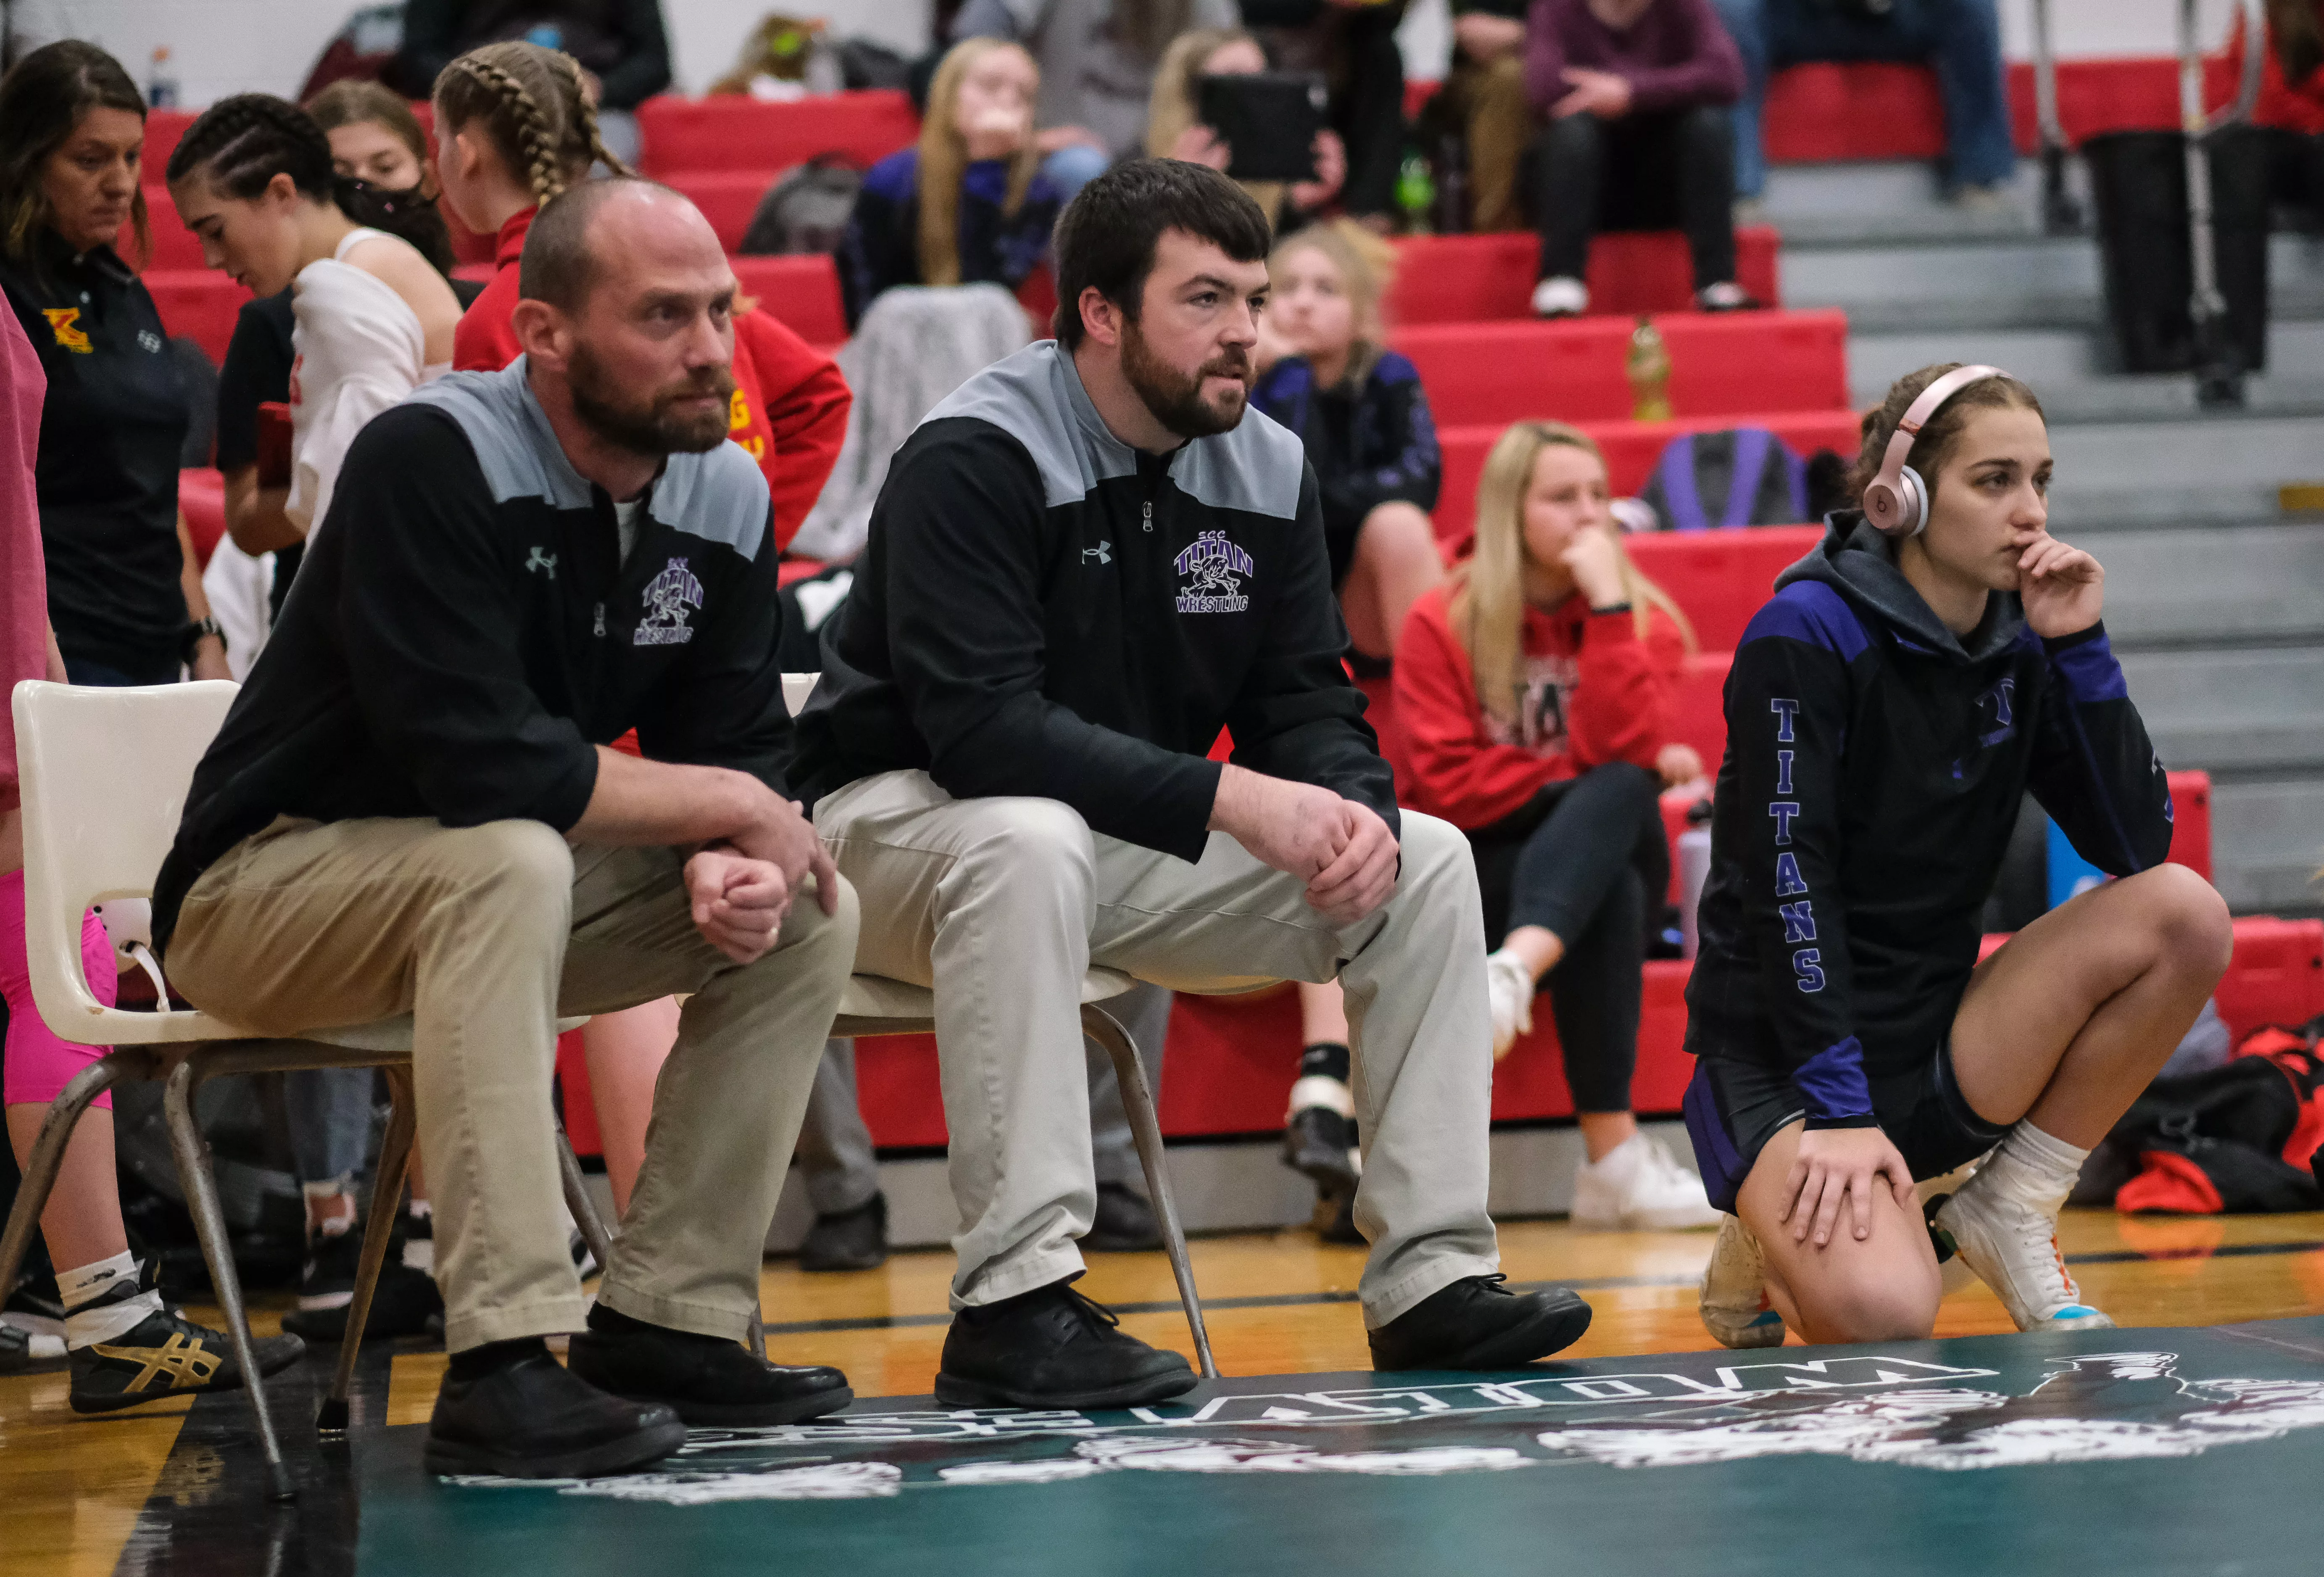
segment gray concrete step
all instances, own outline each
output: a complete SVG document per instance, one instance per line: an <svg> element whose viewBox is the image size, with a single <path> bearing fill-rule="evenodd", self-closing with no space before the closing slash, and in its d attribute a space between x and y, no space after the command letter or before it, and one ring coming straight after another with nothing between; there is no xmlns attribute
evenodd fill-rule
<svg viewBox="0 0 2324 1577"><path fill-rule="evenodd" d="M2176 769L2199 768L2215 772L2313 770L2324 776L2324 646L2237 650L2127 652L2120 659L2129 690L2164 762Z"/></svg>
<svg viewBox="0 0 2324 1577"><path fill-rule="evenodd" d="M2097 556L2106 569L2106 624L2118 651L2324 643L2324 523L2278 523L2125 531L2090 530L2061 533Z"/></svg>
<svg viewBox="0 0 2324 1577"><path fill-rule="evenodd" d="M2052 522L2062 534L2145 524L2183 525L2264 521L2278 515L2281 484L2324 478L2324 416L2210 414L2161 420L2113 420L2053 424L2050 434L2058 473L2052 493Z"/></svg>
<svg viewBox="0 0 2324 1577"><path fill-rule="evenodd" d="M1849 311L1852 327L1866 333L1970 329L2098 327L2104 320L2097 243L2089 237L1928 238L1828 247L1793 246L1787 235L1781 264L1784 303L1794 308L1837 307ZM2306 235L2277 235L2270 240L2271 314L2278 320L2324 318L2324 243Z"/></svg>
<svg viewBox="0 0 2324 1577"><path fill-rule="evenodd" d="M1849 343L1851 394L1858 407L1877 403L1895 379L1926 364L1952 360L1983 362L2006 368L2035 388L2052 422L2143 420L2200 415L2192 374L2126 374L2116 371L2110 337L2094 328L2000 328L1872 332L1852 331ZM2324 319L2273 322L2270 327L2268 370L2247 381L2246 412L2260 415L2324 415Z"/></svg>
<svg viewBox="0 0 2324 1577"><path fill-rule="evenodd" d="M1886 161L1783 166L1770 170L1758 216L1781 228L1787 247L1840 246L1972 239L2030 238L2040 235L2038 172L2033 164L2023 164L2007 189L2006 208L1969 209L1951 204L1941 194L1934 164Z"/></svg>
<svg viewBox="0 0 2324 1577"><path fill-rule="evenodd" d="M2324 905L2324 889L2315 881L2319 865L2324 867L2324 775L2277 780L2224 780L2215 784L2212 798L2215 884L2236 912L2313 912Z"/></svg>

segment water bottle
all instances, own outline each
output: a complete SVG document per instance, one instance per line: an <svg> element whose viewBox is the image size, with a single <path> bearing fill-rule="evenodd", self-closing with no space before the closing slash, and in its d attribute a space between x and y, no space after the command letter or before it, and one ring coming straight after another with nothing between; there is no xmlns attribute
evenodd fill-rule
<svg viewBox="0 0 2324 1577"><path fill-rule="evenodd" d="M152 51L146 93L148 107L152 109L174 108L180 103L181 90L179 79L171 69L171 49L165 45L157 47Z"/></svg>
<svg viewBox="0 0 2324 1577"><path fill-rule="evenodd" d="M1692 960L1698 955L1700 939L1698 912L1702 895L1711 864L1711 836L1707 819L1696 822L1694 811L1690 813L1690 825L1679 835L1675 847L1680 889L1679 907L1682 936L1682 957ZM1708 807L1708 801L1695 810Z"/></svg>
<svg viewBox="0 0 2324 1577"><path fill-rule="evenodd" d="M1395 190L1396 199L1405 217L1407 234L1421 235L1428 234L1428 213L1435 195L1434 184L1426 159L1413 150L1404 159Z"/></svg>

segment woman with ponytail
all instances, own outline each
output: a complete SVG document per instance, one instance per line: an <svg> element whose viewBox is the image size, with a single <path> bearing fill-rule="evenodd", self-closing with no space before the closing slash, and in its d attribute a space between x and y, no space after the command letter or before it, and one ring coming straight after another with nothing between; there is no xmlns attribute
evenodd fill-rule
<svg viewBox="0 0 2324 1577"><path fill-rule="evenodd" d="M1531 1020L1536 991L1547 987L1587 1156L1577 1174L1571 1216L1578 1227L1664 1230L1718 1225L1700 1181L1637 1126L1631 1106L1648 915L1658 915L1670 869L1657 794L1702 773L1699 756L1665 732L1669 694L1693 637L1682 612L1627 558L1611 513L1606 463L1593 440L1563 423L1522 422L1504 432L1489 456L1477 490L1476 554L1414 604L1398 648L1394 690L1413 765L1402 798L1464 830L1474 850L1490 954L1488 973L1496 1056L1505 1055Z"/></svg>
<svg viewBox="0 0 2324 1577"><path fill-rule="evenodd" d="M345 450L368 420L449 367L459 303L445 280L404 232L425 238L433 210L422 198L384 192L337 172L327 135L303 110L272 95L243 94L216 103L190 124L169 161L167 175L177 213L202 244L207 261L263 297L292 286L296 358L291 382L292 472L285 514L304 539L324 521Z"/></svg>
<svg viewBox="0 0 2324 1577"><path fill-rule="evenodd" d="M434 108L444 200L471 230L497 235L496 274L460 321L455 342L457 370L498 370L521 353L512 324L524 240L540 207L587 176L594 162L630 174L602 145L581 67L569 56L521 41L485 45L453 60L435 82ZM812 507L840 452L852 398L837 365L768 313L739 301L733 314L732 438L753 456L769 484L776 543L787 548ZM675 1039L679 1014L674 998L595 1017L581 1031L616 1214L623 1213L642 1158L656 1077ZM636 754L635 735L624 735L613 747Z"/></svg>
<svg viewBox="0 0 2324 1577"><path fill-rule="evenodd" d="M945 286L991 281L1014 291L1046 255L1062 200L1057 190L1040 172L1041 154L1033 129L1033 107L1041 84L1038 69L1021 46L992 38L971 38L946 52L933 77L918 143L876 162L866 174L839 250L838 263L851 329L880 293L901 285Z"/></svg>
<svg viewBox="0 0 2324 1577"><path fill-rule="evenodd" d="M448 368L458 300L420 246L442 232L430 203L415 193L389 193L337 172L327 134L299 106L270 96L247 93L223 99L193 121L169 161L167 175L177 213L203 244L206 260L263 298L290 291L294 357L289 382L291 439L290 487L277 521L301 545L326 522L339 469L357 433L375 416ZM368 1071L327 1070L290 1075L287 1084L295 1163L307 1200L309 1246L293 1329L334 1335L354 1284L356 1207L352 1185L368 1139L372 1077ZM408 1330L441 1307L430 1286L400 1271L384 1283L371 1330L399 1310Z"/></svg>

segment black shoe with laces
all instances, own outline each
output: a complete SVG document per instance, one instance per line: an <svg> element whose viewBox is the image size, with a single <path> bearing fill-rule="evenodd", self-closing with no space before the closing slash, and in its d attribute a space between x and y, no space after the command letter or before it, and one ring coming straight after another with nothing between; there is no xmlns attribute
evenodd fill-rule
<svg viewBox="0 0 2324 1577"><path fill-rule="evenodd" d="M1305 1107L1291 1115L1285 1130L1282 1157L1285 1165L1314 1180L1320 1194L1334 1196L1352 1194L1359 1180L1354 1159L1355 1139L1353 1120L1323 1105Z"/></svg>
<svg viewBox="0 0 2324 1577"><path fill-rule="evenodd" d="M1354 1194L1352 1191L1333 1196L1328 1195L1319 1202L1317 1235L1323 1241L1333 1244L1362 1247L1367 1242L1352 1220Z"/></svg>
<svg viewBox="0 0 2324 1577"><path fill-rule="evenodd" d="M1161 1231L1152 1204L1123 1183L1107 1182L1097 1185L1092 1226L1079 1243L1084 1252L1119 1252L1155 1250L1162 1246Z"/></svg>
<svg viewBox="0 0 2324 1577"><path fill-rule="evenodd" d="M244 1379L226 1335L189 1321L166 1306L115 1338L69 1351L69 1406L82 1415L107 1412L169 1397L241 1388ZM295 1334L254 1339L253 1351L262 1375L272 1375L300 1360L306 1345ZM152 1266L149 1260L135 1280L124 1279L100 1297L94 1306L129 1300L152 1288Z"/></svg>
<svg viewBox="0 0 2324 1577"><path fill-rule="evenodd" d="M1519 1366L1551 1355L1571 1345L1586 1332L1592 1314L1587 1303L1568 1288L1553 1288L1524 1294L1510 1293L1499 1274L1468 1277L1451 1283L1369 1336L1374 1370L1495 1370Z"/></svg>
<svg viewBox="0 0 2324 1577"><path fill-rule="evenodd" d="M567 1359L570 1371L607 1394L633 1402L664 1404L687 1425L706 1427L760 1427L795 1423L836 1412L853 1399L844 1374L828 1366L791 1367L770 1364L733 1341L663 1327L627 1316L600 1303L590 1313L587 1331L571 1338Z"/></svg>
<svg viewBox="0 0 2324 1577"><path fill-rule="evenodd" d="M799 1268L811 1272L841 1272L874 1269L885 1262L890 1253L887 1234L887 1204L883 1195L876 1193L867 1203L853 1210L818 1216L799 1247Z"/></svg>
<svg viewBox="0 0 2324 1577"><path fill-rule="evenodd" d="M685 1443L686 1427L671 1407L614 1397L558 1364L543 1350L466 1381L447 1373L432 1412L424 1453L426 1471L439 1474L481 1474L522 1479L595 1477L638 1470L677 1452Z"/></svg>
<svg viewBox="0 0 2324 1577"><path fill-rule="evenodd" d="M992 1305L966 1308L954 1314L934 1387L936 1398L951 1406L1009 1406L1044 1409L1116 1408L1148 1404L1182 1394L1196 1384L1196 1375L1178 1354L1149 1346L1120 1332L1117 1315L1073 1289L1069 1282L1059 1282Z"/></svg>

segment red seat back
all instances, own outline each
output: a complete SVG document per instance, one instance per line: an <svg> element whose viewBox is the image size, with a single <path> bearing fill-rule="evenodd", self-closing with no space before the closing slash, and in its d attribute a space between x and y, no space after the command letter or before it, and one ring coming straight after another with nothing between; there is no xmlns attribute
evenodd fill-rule
<svg viewBox="0 0 2324 1577"><path fill-rule="evenodd" d="M674 172L781 170L817 156L834 153L864 167L917 141L920 120L907 94L895 90L865 90L768 103L740 95L692 99L665 95L647 100L638 110L643 173L667 180Z"/></svg>

